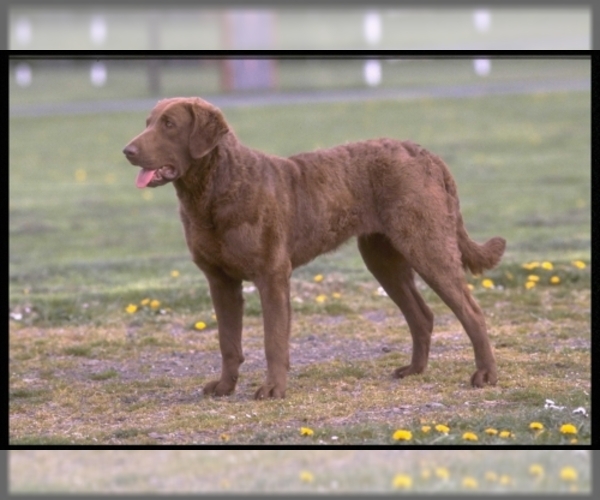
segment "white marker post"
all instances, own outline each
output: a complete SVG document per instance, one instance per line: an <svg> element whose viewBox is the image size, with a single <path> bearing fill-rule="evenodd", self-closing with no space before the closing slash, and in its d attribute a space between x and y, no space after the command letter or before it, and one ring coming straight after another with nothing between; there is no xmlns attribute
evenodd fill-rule
<svg viewBox="0 0 600 500"><path fill-rule="evenodd" d="M367 60L364 65L364 76L366 83L370 86L376 86L380 84L381 80L381 64L379 60Z"/></svg>
<svg viewBox="0 0 600 500"><path fill-rule="evenodd" d="M15 72L16 82L20 87L27 87L31 85L32 81L32 73L30 65L27 63L21 63L16 66Z"/></svg>
<svg viewBox="0 0 600 500"><path fill-rule="evenodd" d="M491 71L491 61L488 59L476 59L473 61L475 73L479 76L488 76Z"/></svg>
<svg viewBox="0 0 600 500"><path fill-rule="evenodd" d="M101 87L105 85L107 78L107 73L106 68L104 63L100 62L96 62L92 64L90 75L91 84L97 87Z"/></svg>

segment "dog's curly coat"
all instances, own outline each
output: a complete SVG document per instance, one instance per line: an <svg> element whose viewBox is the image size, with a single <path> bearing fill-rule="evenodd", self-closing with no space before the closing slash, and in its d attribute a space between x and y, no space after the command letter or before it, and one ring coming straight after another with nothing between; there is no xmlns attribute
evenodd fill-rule
<svg viewBox="0 0 600 500"><path fill-rule="evenodd" d="M128 161L142 168L137 177L137 187L156 187L172 181L177 192L187 244L195 263L206 274L217 317L222 363L221 378L205 385L204 394L220 396L233 392L243 358L241 342L243 305L242 279L255 282L263 308L267 378L254 397L284 397L289 366L290 305L289 284L291 271L356 235L359 249L368 269L404 314L414 342L411 363L394 371L396 378L423 372L427 363L434 317L414 284L414 269L456 314L473 343L476 367L470 382L477 387L497 382L496 365L482 312L465 285L463 266L477 274L496 265L504 252L505 240L496 236L481 246L470 239L464 227L454 180L442 159L414 143L384 138L352 143L284 158L263 153L241 145L218 108L199 98L173 98L160 101L151 112L144 130L123 149Z"/></svg>

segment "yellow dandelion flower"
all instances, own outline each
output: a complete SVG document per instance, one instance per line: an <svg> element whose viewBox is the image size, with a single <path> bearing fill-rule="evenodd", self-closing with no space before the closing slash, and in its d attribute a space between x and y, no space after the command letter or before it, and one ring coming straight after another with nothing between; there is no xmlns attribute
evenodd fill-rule
<svg viewBox="0 0 600 500"><path fill-rule="evenodd" d="M528 270L534 269L540 266L539 262L535 261L532 262L523 264L522 267Z"/></svg>
<svg viewBox="0 0 600 500"><path fill-rule="evenodd" d="M398 474L394 477L393 482L393 486L396 488L400 488L407 489L412 487L412 477L406 474Z"/></svg>
<svg viewBox="0 0 600 500"><path fill-rule="evenodd" d="M172 270L170 274L173 277L178 277L180 274L178 270Z"/></svg>
<svg viewBox="0 0 600 500"><path fill-rule="evenodd" d="M307 471L302 471L300 474L300 479L302 482L311 483L314 481L314 476L311 472Z"/></svg>
<svg viewBox="0 0 600 500"><path fill-rule="evenodd" d="M499 479L499 483L503 485L509 485L513 483L513 481L511 477L508 475L505 474L501 475Z"/></svg>
<svg viewBox="0 0 600 500"><path fill-rule="evenodd" d="M408 441L412 439L412 432L407 430L401 429L400 430L396 430L393 435L393 439L396 440L404 441Z"/></svg>
<svg viewBox="0 0 600 500"><path fill-rule="evenodd" d="M498 433L498 431L494 428L487 428L483 431L487 434L490 435L497 435Z"/></svg>
<svg viewBox="0 0 600 500"><path fill-rule="evenodd" d="M230 436L228 434L224 433L223 432L220 436L220 439L225 442L230 440Z"/></svg>
<svg viewBox="0 0 600 500"><path fill-rule="evenodd" d="M305 427L301 427L300 430L300 434L303 436L311 436L315 433L314 432L311 428Z"/></svg>
<svg viewBox="0 0 600 500"><path fill-rule="evenodd" d="M160 301L159 301L155 299L150 302L150 307L154 309L157 309L160 305Z"/></svg>
<svg viewBox="0 0 600 500"><path fill-rule="evenodd" d="M126 308L126 312L130 314L132 314L136 312L137 310L137 306L133 304L129 304Z"/></svg>
<svg viewBox="0 0 600 500"><path fill-rule="evenodd" d="M538 282L540 278L536 275L529 275L527 279L530 281Z"/></svg>
<svg viewBox="0 0 600 500"><path fill-rule="evenodd" d="M478 439L477 435L471 432L465 432L462 437L463 437L463 439L471 441L477 441Z"/></svg>
<svg viewBox="0 0 600 500"><path fill-rule="evenodd" d="M510 431L506 430L499 432L499 437L504 438L514 437L514 434Z"/></svg>
<svg viewBox="0 0 600 500"><path fill-rule="evenodd" d="M538 422L532 422L529 424L529 428L532 430L542 430L544 427L542 423Z"/></svg>
<svg viewBox="0 0 600 500"><path fill-rule="evenodd" d="M434 472L436 476L437 477L441 479L445 480L449 478L450 474L447 468L443 467L436 467Z"/></svg>
<svg viewBox="0 0 600 500"><path fill-rule="evenodd" d="M490 279L483 279L481 283L484 288L493 288L494 286L494 284L492 280Z"/></svg>
<svg viewBox="0 0 600 500"><path fill-rule="evenodd" d="M578 441L577 438L573 438L570 440L570 444L577 444Z"/></svg>
<svg viewBox="0 0 600 500"><path fill-rule="evenodd" d="M536 464L531 464L529 468L529 474L536 477L540 478L543 477L544 473L544 469L543 469L542 465L535 463Z"/></svg>
<svg viewBox="0 0 600 500"><path fill-rule="evenodd" d="M435 426L435 430L439 431L438 432L447 434L449 432L449 428L445 425L441 424L439 424Z"/></svg>
<svg viewBox="0 0 600 500"><path fill-rule="evenodd" d="M318 275L314 276L313 280L318 283L319 282L323 281L324 278L322 274L316 274Z"/></svg>
<svg viewBox="0 0 600 500"><path fill-rule="evenodd" d="M332 297L336 299L342 298L341 297L341 293L337 292L333 292L335 293L332 293Z"/></svg>
<svg viewBox="0 0 600 500"><path fill-rule="evenodd" d="M532 281L528 281L525 283L525 287L526 289L530 289L534 287L535 287L536 283Z"/></svg>
<svg viewBox="0 0 600 500"><path fill-rule="evenodd" d="M579 260L575 260L577 261L572 261L572 265L580 269L584 269L586 266L586 265L583 261Z"/></svg>
<svg viewBox="0 0 600 500"><path fill-rule="evenodd" d="M149 304L150 300L149 298L147 298L143 299L140 303L140 305L145 306Z"/></svg>
<svg viewBox="0 0 600 500"><path fill-rule="evenodd" d="M564 434L577 434L577 430L575 426L571 424L563 424L560 428L560 432Z"/></svg>
<svg viewBox="0 0 600 500"><path fill-rule="evenodd" d="M197 330L202 330L206 328L207 324L201 321L199 321L194 324L194 328Z"/></svg>
<svg viewBox="0 0 600 500"><path fill-rule="evenodd" d="M572 467L568 466L561 468L560 474L560 478L564 481L576 481L578 476L577 471Z"/></svg>
<svg viewBox="0 0 600 500"><path fill-rule="evenodd" d="M553 269L553 265L551 262L545 261L541 264L542 269L551 270Z"/></svg>
<svg viewBox="0 0 600 500"><path fill-rule="evenodd" d="M85 182L87 175L85 170L83 169L77 169L75 172L75 177L76 181L81 183Z"/></svg>
<svg viewBox="0 0 600 500"><path fill-rule="evenodd" d="M431 428L431 426L427 425L425 425L421 427L421 429L423 433L427 433L430 432Z"/></svg>
<svg viewBox="0 0 600 500"><path fill-rule="evenodd" d="M552 276L550 279L550 283L555 284L561 283L560 282L560 278L557 276Z"/></svg>
<svg viewBox="0 0 600 500"><path fill-rule="evenodd" d="M490 482L494 482L498 480L498 477L496 473L492 471L487 471L484 476L486 481Z"/></svg>
<svg viewBox="0 0 600 500"><path fill-rule="evenodd" d="M462 486L466 488L477 488L478 484L476 479L472 477L468 476L462 479Z"/></svg>
<svg viewBox="0 0 600 500"><path fill-rule="evenodd" d="M326 301L327 297L327 296L323 294L319 294L315 299L318 303L322 303Z"/></svg>

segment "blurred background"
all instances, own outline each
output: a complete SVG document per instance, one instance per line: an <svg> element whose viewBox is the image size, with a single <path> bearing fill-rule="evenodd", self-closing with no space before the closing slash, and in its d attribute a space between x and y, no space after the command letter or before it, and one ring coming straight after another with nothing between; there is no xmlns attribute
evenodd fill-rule
<svg viewBox="0 0 600 500"><path fill-rule="evenodd" d="M500 50L570 50L591 48L591 16L589 8L577 6L570 8L502 8L480 9L455 7L439 8L389 8L368 10L364 8L265 8L233 9L200 7L192 8L176 7L157 9L126 7L37 7L11 7L9 14L9 50L88 50L92 49L163 50L186 49L221 50L292 50L305 49L352 50L375 49L449 50Z"/></svg>

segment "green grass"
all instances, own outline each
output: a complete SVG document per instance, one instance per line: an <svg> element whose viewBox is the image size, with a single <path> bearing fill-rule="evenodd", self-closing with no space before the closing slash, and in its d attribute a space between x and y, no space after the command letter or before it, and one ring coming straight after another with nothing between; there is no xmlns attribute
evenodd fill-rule
<svg viewBox="0 0 600 500"><path fill-rule="evenodd" d="M410 358L410 337L406 324L388 298L381 296L352 242L294 272L292 283L292 367L286 401L255 403L249 397L261 382L265 370L260 303L256 292L246 292L244 346L246 357L236 394L222 400L203 400L200 388L220 370L216 326L206 282L189 258L177 212L177 199L171 186L153 190L136 190L134 170L119 151L142 128L146 113L10 119L10 346L11 442L128 443L219 443L223 433L234 443L330 443L333 434L339 444L391 443L395 428L412 429L416 443L436 444L441 436L417 434L424 421L450 424L449 444L462 444L462 432L472 430L484 444L568 444L572 438L558 432L564 422L577 425L579 443L590 443L589 417L570 414L574 408L590 406L590 93L574 92L476 98L300 105L228 109L225 114L244 143L280 156L373 136L411 138L446 159L456 179L467 229L478 242L499 234L509 241L502 265L480 277L467 277L486 315L499 366L499 386L475 392L466 385L473 368L472 348L457 319L425 285L418 284L436 316L430 364L425 374L399 381L389 375ZM516 437L506 440L483 433L486 427L511 430ZM522 263L551 261L554 269L524 269ZM528 428L530 421L542 421L548 430L537 437ZM544 410L545 398L567 408L563 412ZM317 437L299 436L301 425L313 428ZM524 288L530 274L540 278L533 289ZM155 307L140 304L146 298L160 301ZM587 263L583 270L572 265L575 258ZM492 279L496 288L484 288L483 279ZM138 305L136 313L126 313L128 304ZM207 325L201 332L193 327L200 320ZM555 70L565 72L571 62L564 62ZM318 284L312 278L319 273L326 278Z"/></svg>
<svg viewBox="0 0 600 500"><path fill-rule="evenodd" d="M176 198L171 188L137 191L134 186L135 170L125 162L119 148L142 127L143 115L103 115L11 120L10 218L11 298L14 304L32 303L38 319L48 324L108 318L128 304L150 296L173 308L191 310L209 307L205 283L188 256L177 215ZM570 261L577 258L588 259L590 239L589 156L589 93L574 93L459 100L320 105L230 110L227 115L243 141L258 148L281 155L379 135L414 139L447 159L459 186L462 212L471 236L481 241L498 233L508 239L505 267L536 259ZM295 276L303 280L323 270L335 270L354 281L369 278L352 243L296 271ZM85 180L77 182L77 170L85 171ZM174 269L181 273L176 279L170 275ZM259 131L253 123L265 125ZM520 110L529 110L525 119ZM490 274L500 277L502 270ZM86 130L84 138L77 130Z"/></svg>
<svg viewBox="0 0 600 500"><path fill-rule="evenodd" d="M458 493L480 492L517 493L589 493L591 481L590 452L525 450L515 451L470 451L329 450L309 451L295 450L147 451L42 451L10 451L9 475L12 493L68 492L73 493L130 493L153 492L162 493L233 492L256 493L260 492L335 493L449 492Z"/></svg>

